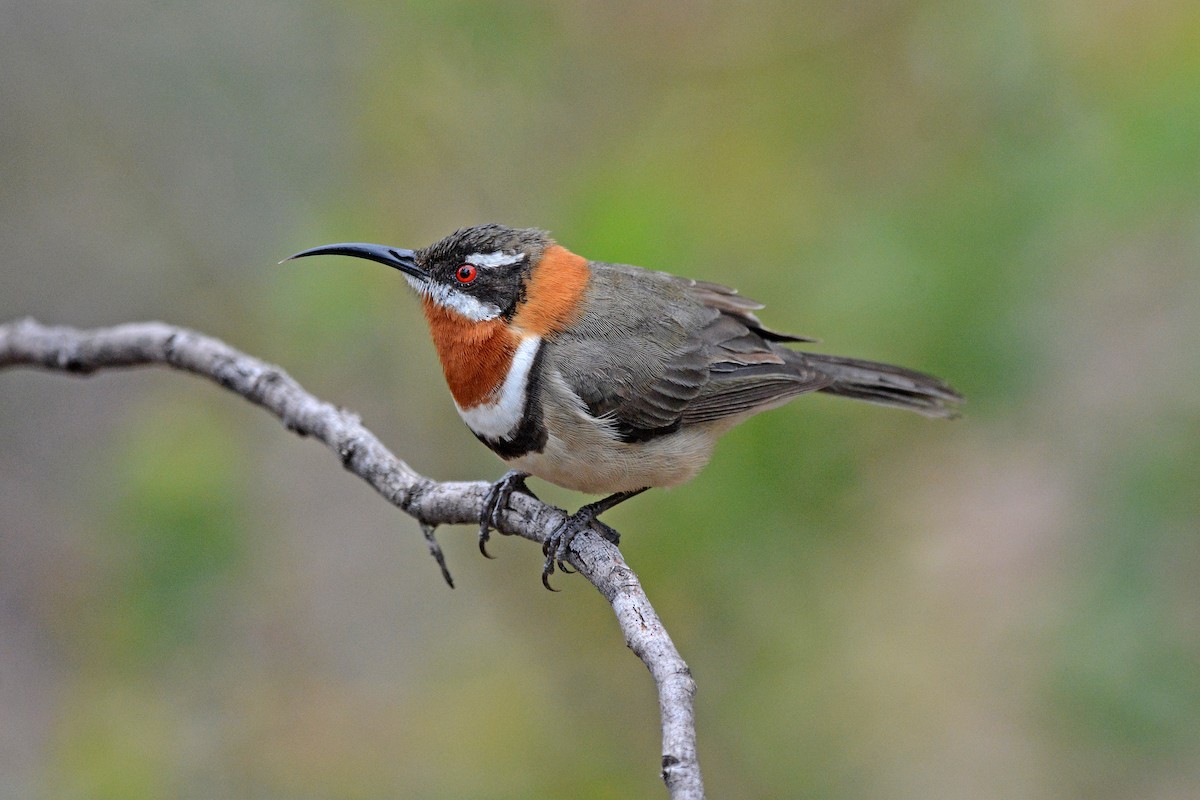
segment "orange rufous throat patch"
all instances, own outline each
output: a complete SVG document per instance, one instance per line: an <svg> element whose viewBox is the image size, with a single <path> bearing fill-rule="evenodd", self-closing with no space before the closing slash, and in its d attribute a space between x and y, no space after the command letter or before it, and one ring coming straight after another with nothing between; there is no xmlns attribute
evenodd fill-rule
<svg viewBox="0 0 1200 800"><path fill-rule="evenodd" d="M543 335L561 331L573 321L590 276L587 259L573 253L558 244L547 249L533 269L526 287L526 297L512 320L514 326L526 332Z"/></svg>
<svg viewBox="0 0 1200 800"><path fill-rule="evenodd" d="M487 402L505 381L521 339L501 318L477 323L424 297L422 304L435 346L441 361L447 383L458 406L465 410Z"/></svg>

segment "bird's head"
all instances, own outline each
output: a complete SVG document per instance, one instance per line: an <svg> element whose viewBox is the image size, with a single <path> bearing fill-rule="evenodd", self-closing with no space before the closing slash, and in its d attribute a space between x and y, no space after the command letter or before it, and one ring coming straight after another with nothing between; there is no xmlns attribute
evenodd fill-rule
<svg viewBox="0 0 1200 800"><path fill-rule="evenodd" d="M302 251L284 260L319 255L344 255L372 260L399 270L415 290L435 306L475 322L482 322L502 317L510 320L525 297L532 272L554 243L545 232L537 229L517 229L495 224L485 224L460 229L419 251L366 243L342 243L321 246Z"/></svg>

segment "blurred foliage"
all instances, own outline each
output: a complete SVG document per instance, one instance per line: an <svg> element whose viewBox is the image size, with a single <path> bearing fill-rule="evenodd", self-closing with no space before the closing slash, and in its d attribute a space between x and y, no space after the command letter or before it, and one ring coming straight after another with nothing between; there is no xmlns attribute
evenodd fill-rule
<svg viewBox="0 0 1200 800"><path fill-rule="evenodd" d="M274 263L302 247L350 238L419 247L462 225L490 221L545 227L575 252L725 282L768 302L767 324L824 339L823 350L907 364L945 376L969 397L966 418L952 425L815 396L750 421L727 437L700 478L616 508L609 519L698 680L701 759L713 797L1189 798L1200 783L1200 496L1193 487L1200 468L1200 9L1193 3L830 3L253 2L245 4L22 1L0 5L0 226L4 240L0 320L22 315L82 326L153 317L194 326L282 366L318 395L353 409L414 468L441 479L496 478L502 469L454 415L417 307L395 275L361 262ZM646 672L624 648L606 605L582 581L561 576L562 595L542 592L533 548L500 538L492 563L477 558L469 530L440 531L459 589L445 591L415 526L345 474L325 451L291 436L243 402L176 374L103 375L87 382L13 372L0 376L0 789L3 797L622 797L659 795L657 706ZM541 485L545 498L574 507L582 497Z"/></svg>

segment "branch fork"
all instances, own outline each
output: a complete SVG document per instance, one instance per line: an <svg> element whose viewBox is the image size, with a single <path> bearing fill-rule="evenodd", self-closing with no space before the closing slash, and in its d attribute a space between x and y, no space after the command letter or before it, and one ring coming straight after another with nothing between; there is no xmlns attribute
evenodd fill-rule
<svg viewBox="0 0 1200 800"><path fill-rule="evenodd" d="M453 585L432 531L439 525L478 524L490 485L482 482L436 482L420 474L390 452L353 413L312 396L280 368L240 352L221 341L190 330L157 322L131 323L89 330L43 325L29 318L0 325L0 369L24 366L83 376L103 369L144 366L165 366L206 378L271 412L292 432L320 440L337 455L346 469L369 483L386 500L417 519L447 582ZM616 546L590 531L573 538L563 558L609 601L628 646L647 666L657 687L663 736L662 776L671 798L693 800L705 796L696 753L694 702L696 684L632 570ZM518 493L496 517L499 531L543 544L569 518L565 511Z"/></svg>

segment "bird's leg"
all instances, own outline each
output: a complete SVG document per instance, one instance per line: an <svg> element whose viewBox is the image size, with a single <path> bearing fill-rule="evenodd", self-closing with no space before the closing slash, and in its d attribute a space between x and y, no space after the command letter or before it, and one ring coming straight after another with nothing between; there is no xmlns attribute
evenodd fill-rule
<svg viewBox="0 0 1200 800"><path fill-rule="evenodd" d="M490 537L490 531L493 527L499 531L498 522L499 514L507 505L512 494L521 493L537 499L533 492L527 487L525 480L530 473L511 470L491 486L485 497L483 508L480 518L479 535L479 550L485 557L494 558L486 551L486 544Z"/></svg>
<svg viewBox="0 0 1200 800"><path fill-rule="evenodd" d="M549 584L549 577L555 572L555 563L564 572L573 572L564 562L569 552L570 545L575 536L586 530L591 530L615 545L619 542L619 532L597 519L598 515L627 500L645 491L647 487L631 491L619 492L592 503L583 506L574 514L568 517L547 539L543 545L543 552L546 556L541 580L547 589L555 591Z"/></svg>

